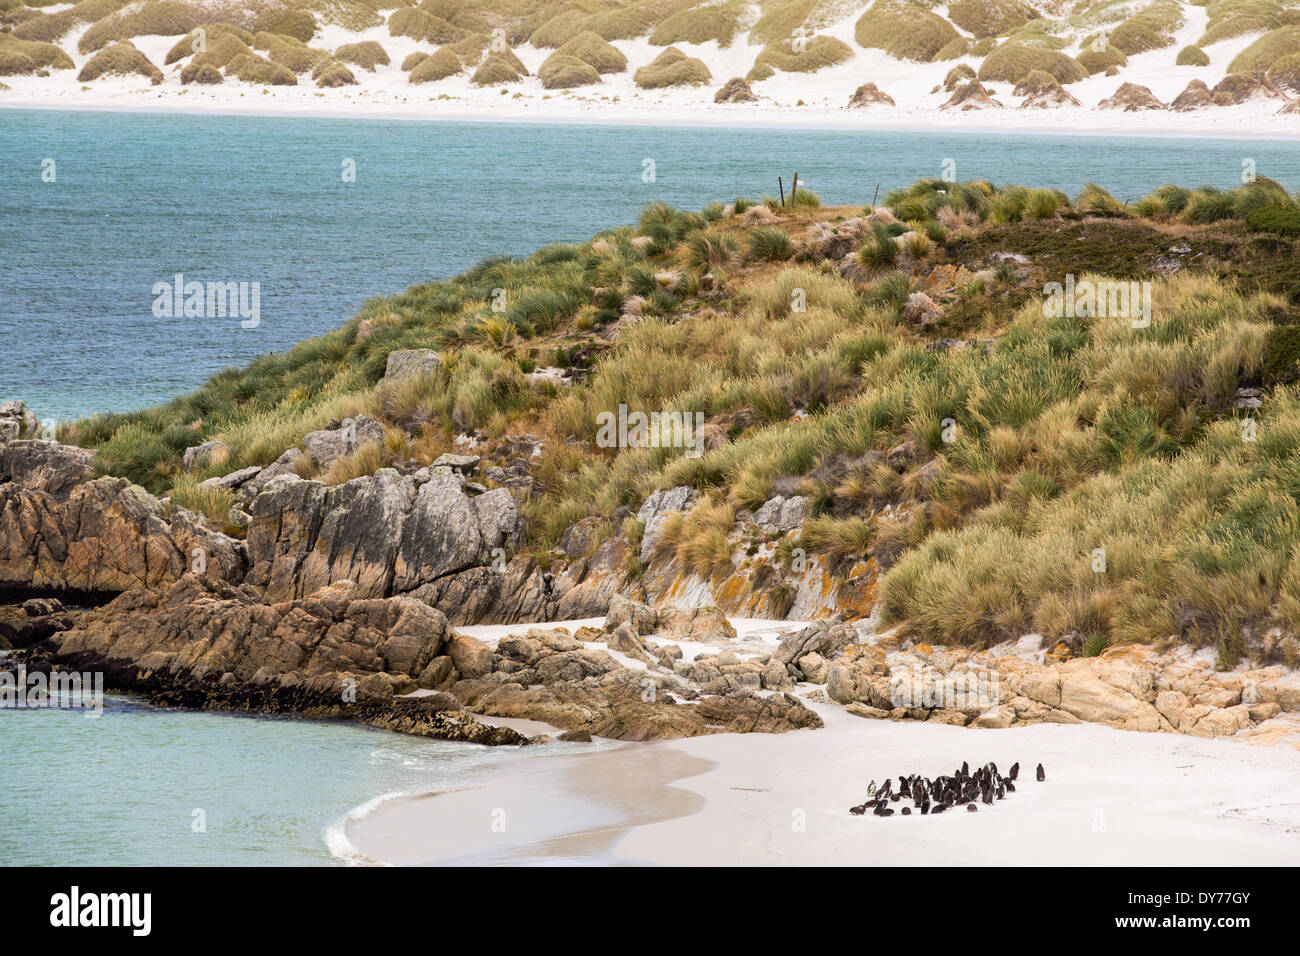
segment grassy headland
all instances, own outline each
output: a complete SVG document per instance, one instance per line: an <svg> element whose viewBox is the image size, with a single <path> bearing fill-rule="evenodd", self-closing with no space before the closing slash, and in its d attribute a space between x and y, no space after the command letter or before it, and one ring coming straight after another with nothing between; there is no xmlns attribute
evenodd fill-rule
<svg viewBox="0 0 1300 956"><path fill-rule="evenodd" d="M660 546L698 574L726 573L736 515L777 495L805 494L813 506L800 543L831 567L869 556L880 567L883 612L925 641L985 644L1034 630L1050 636L1079 635L1088 654L1115 642L1179 640L1215 646L1226 664L1249 652L1267 657L1300 626L1300 326L1300 204L1279 185L1263 179L1229 192L1166 186L1126 208L1095 185L1072 198L1057 191L927 180L886 196L878 207L822 207L810 192L784 208L777 201L716 203L695 214L653 203L635 225L608 231L581 245L550 245L523 259L488 260L459 276L373 301L340 329L214 377L193 393L140 413L91 418L65 426L63 439L99 449L98 467L216 516L230 505L197 488L196 479L270 461L331 420L364 413L385 423L386 436L316 476L304 458L299 473L337 483L394 463L429 463L461 434L477 434L488 462L511 458L508 436L528 434L545 442L530 471L539 484L527 507L530 549L543 556L575 521L597 518L600 536L640 534L628 515L653 489L688 484L704 492L694 510L665 530ZM598 416L622 404L633 410L703 413L706 450L597 447ZM1150 282L1150 321L1044 307L1046 287L1069 283ZM438 372L402 382L381 381L391 350L437 348L446 358ZM226 443L230 456L193 477L181 471L182 450L211 439ZM532 374L546 366L576 370L564 381Z"/></svg>

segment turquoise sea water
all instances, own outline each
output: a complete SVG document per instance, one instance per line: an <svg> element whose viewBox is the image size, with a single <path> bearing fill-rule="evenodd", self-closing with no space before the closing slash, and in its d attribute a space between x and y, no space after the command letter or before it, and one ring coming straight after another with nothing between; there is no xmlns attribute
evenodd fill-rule
<svg viewBox="0 0 1300 956"><path fill-rule="evenodd" d="M657 198L688 209L741 195L776 194L778 176L795 172L827 202L858 203L924 176L940 176L945 159L954 159L956 177L1059 187L1072 192L1091 179L1129 200L1166 181L1229 187L1239 183L1244 159L1253 159L1260 173L1300 188L1300 155L1289 141L793 130L439 122L0 110L0 386L0 398L22 397L44 418L141 407L190 389L216 370L331 329L353 315L367 298L449 276L492 254L525 254L553 240L583 241L599 230L632 221L642 205ZM153 285L180 273L190 280L260 282L262 324L248 331L235 319L159 319L152 314ZM344 182L344 160L355 162L355 182ZM54 160L55 182L43 182L46 160ZM654 161L653 182L645 182L646 160Z"/></svg>
<svg viewBox="0 0 1300 956"><path fill-rule="evenodd" d="M160 709L123 695L109 695L102 715L93 718L78 710L0 710L0 749L6 766L0 785L0 815L7 836L0 843L0 865L324 865L351 858L342 824L384 796L468 785L502 761L528 758L538 752L442 742L333 722L276 719Z"/></svg>

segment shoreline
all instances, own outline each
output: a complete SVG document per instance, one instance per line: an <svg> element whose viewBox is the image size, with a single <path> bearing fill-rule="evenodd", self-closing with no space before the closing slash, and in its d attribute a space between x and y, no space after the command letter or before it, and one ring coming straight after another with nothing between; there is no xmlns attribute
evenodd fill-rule
<svg viewBox="0 0 1300 956"><path fill-rule="evenodd" d="M1300 140L1300 123L1295 130L1253 128L1224 133L1224 123L1210 110L1173 114L1102 113L1087 108L1060 108L1049 115L1005 108L962 113L947 113L931 109L883 108L866 113L836 109L777 107L764 111L745 109L635 110L592 118L593 107L585 110L552 108L506 110L482 105L445 112L427 110L422 103L403 109L399 103L356 102L341 110L338 102L316 105L305 103L275 108L229 101L207 103L181 100L180 93L153 93L161 102L138 105L118 105L118 99L92 95L67 103L61 95L18 98L0 92L0 110L12 110L342 120L361 120L516 125L561 125L656 128L702 128L837 132L1080 137L1140 139L1188 139L1274 141ZM1044 119L1058 120L1067 117L1075 121L1071 124L1043 124ZM1267 121L1267 114L1240 118L1258 123ZM1286 120L1272 125L1292 125Z"/></svg>
<svg viewBox="0 0 1300 956"><path fill-rule="evenodd" d="M1044 724L1001 730L976 730L923 723L865 720L831 705L812 705L827 723L823 729L782 734L723 734L666 742L624 745L616 750L499 767L484 785L436 797L389 800L350 829L349 839L370 858L392 865L528 862L567 863L577 845L607 848L598 862L655 865L840 865L892 859L904 865L1151 865L1155 860L1176 865L1293 865L1300 861L1300 753L1291 748L1245 746L1242 742L1116 730L1105 726ZM885 819L849 816L848 807L864 798L867 780L909 772L942 774L963 760L1022 763L1020 790L980 813ZM506 831L504 848L485 823L492 808L510 815L542 796L558 829ZM642 803L635 815L612 803L604 777L621 769ZM1032 768L1041 760L1047 768L1047 783L1034 782Z"/></svg>

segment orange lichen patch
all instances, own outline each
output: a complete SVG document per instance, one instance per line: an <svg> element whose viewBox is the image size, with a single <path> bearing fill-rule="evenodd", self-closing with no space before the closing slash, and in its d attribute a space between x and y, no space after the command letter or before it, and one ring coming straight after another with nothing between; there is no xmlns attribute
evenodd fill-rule
<svg viewBox="0 0 1300 956"><path fill-rule="evenodd" d="M942 292L954 289L973 280L974 274L962 266L950 264L941 264L935 266L923 281L930 291Z"/></svg>
<svg viewBox="0 0 1300 956"><path fill-rule="evenodd" d="M928 655L933 654L933 649L929 644L921 643L914 645L913 650L917 653Z"/></svg>

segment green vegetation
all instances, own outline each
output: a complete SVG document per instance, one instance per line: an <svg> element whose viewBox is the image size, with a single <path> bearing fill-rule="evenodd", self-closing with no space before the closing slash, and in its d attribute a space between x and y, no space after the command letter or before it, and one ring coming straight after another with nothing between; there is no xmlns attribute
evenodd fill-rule
<svg viewBox="0 0 1300 956"><path fill-rule="evenodd" d="M1127 66L1127 57L1114 46L1106 45L1089 46L1085 42L1084 49L1076 56L1077 60L1089 74L1104 73L1114 67L1122 67Z"/></svg>
<svg viewBox="0 0 1300 956"><path fill-rule="evenodd" d="M1175 41L1173 33L1185 23L1180 4L1171 0L1158 0L1123 22L1109 34L1109 43L1126 55L1130 56L1139 53L1172 45Z"/></svg>
<svg viewBox="0 0 1300 956"><path fill-rule="evenodd" d="M1228 67L1228 73L1251 72L1270 69L1278 61L1284 57L1300 53L1300 25L1289 25L1269 32L1252 43L1233 58Z"/></svg>
<svg viewBox="0 0 1300 956"><path fill-rule="evenodd" d="M518 81L528 74L526 67L511 50L489 52L472 77L472 82L478 86L496 85Z"/></svg>
<svg viewBox="0 0 1300 956"><path fill-rule="evenodd" d="M1293 93L1300 93L1300 53L1280 57L1274 60L1268 71L1268 78L1276 85Z"/></svg>
<svg viewBox="0 0 1300 956"><path fill-rule="evenodd" d="M556 53L546 59L537 72L545 89L567 89L601 83L600 74L593 66L575 57Z"/></svg>
<svg viewBox="0 0 1300 956"><path fill-rule="evenodd" d="M255 32L265 32L290 37L304 44L309 42L314 37L318 27L315 16L307 9L271 9L256 20Z"/></svg>
<svg viewBox="0 0 1300 956"><path fill-rule="evenodd" d="M262 85L288 86L297 85L297 79L294 73L286 67L254 54L239 54L231 59L225 66L225 76L234 76L243 82L254 83Z"/></svg>
<svg viewBox="0 0 1300 956"><path fill-rule="evenodd" d="M906 0L876 0L855 25L855 39L860 47L882 49L898 59L929 62L939 59L938 54L955 42L963 39L949 22L920 4Z"/></svg>
<svg viewBox="0 0 1300 956"><path fill-rule="evenodd" d="M1210 61L1209 56L1198 46L1194 45L1190 45L1181 49L1176 58L1176 65L1185 66L1204 66L1209 65Z"/></svg>
<svg viewBox="0 0 1300 956"><path fill-rule="evenodd" d="M1042 71L1050 74L1064 85L1084 79L1089 71L1077 60L1057 51L1008 43L996 48L982 63L978 72L978 79L983 82L996 81L1019 83L1031 72Z"/></svg>
<svg viewBox="0 0 1300 956"><path fill-rule="evenodd" d="M700 6L680 11L668 17L658 24L650 35L649 42L653 45L666 46L676 43L686 43L701 44L715 40L721 48L730 47L746 5L738 0L729 0L723 4Z"/></svg>
<svg viewBox="0 0 1300 956"><path fill-rule="evenodd" d="M196 481L251 464L266 464L332 419L364 413L385 423L386 438L333 465L322 479L338 483L401 459L428 465L461 432L476 434L487 462L504 461L518 433L546 437L531 470L541 489L526 505L530 549L542 558L567 527L588 516L618 527L617 509L637 506L653 489L688 484L703 492L696 508L669 521L656 547L688 571L725 576L733 565L735 516L779 494L805 494L812 508L800 545L824 562L872 559L880 568L882 610L916 639L982 645L1035 630L1053 638L1077 631L1092 650L1124 641L1176 639L1240 652L1271 626L1300 627L1300 331L1300 203L1267 178L1230 191L1165 186L1127 205L1093 184L1072 199L1052 190L935 179L890 192L875 209L771 204L758 223L747 201L694 213L652 203L634 226L611 230L584 244L547 246L525 259L491 259L452 279L375 300L335 332L215 375L199 389L158 408L74 422L66 439L98 449L97 468L134 480L222 523L228 502L201 497ZM598 413L623 403L636 409L701 412L723 437L699 458L671 448L600 448L594 443ZM1045 308L1046 289L1069 274L1084 282L1152 282L1150 324L1135 325L1130 315ZM421 379L381 381L389 352L414 346L439 349L445 365ZM851 278L818 250L836 225L862 236ZM191 477L179 471L182 450L207 439L226 442L229 458ZM528 377L539 361L578 361L585 373L563 388ZM1176 243L1191 247L1177 275L1156 272ZM921 291L937 312L924 326L913 322L910 303ZM1242 387L1261 390L1262 408L1235 408ZM491 310L497 289L506 289L506 312ZM1047 73L1023 79L1041 87L1059 80ZM956 278L931 282L936 265ZM1014 269L994 256L1021 255Z"/></svg>
<svg viewBox="0 0 1300 956"><path fill-rule="evenodd" d="M334 88L358 84L355 76L347 66L340 62L331 58L328 58L316 64L312 72L318 88Z"/></svg>
<svg viewBox="0 0 1300 956"><path fill-rule="evenodd" d="M1205 32L1197 44L1203 46L1251 33L1264 33L1284 25L1284 7L1273 0L1215 0L1207 5L1208 22Z"/></svg>
<svg viewBox="0 0 1300 956"><path fill-rule="evenodd" d="M848 45L837 39L825 35L797 40L785 41L767 46L756 57L754 70L761 71L765 68L787 72L813 72L842 62L852 57L853 51ZM760 78L755 75L746 78L756 79Z"/></svg>
<svg viewBox="0 0 1300 956"><path fill-rule="evenodd" d="M649 64L638 69L634 75L634 81L639 88L648 89L705 84L711 77L710 71L700 59L689 57L674 47L668 47Z"/></svg>
<svg viewBox="0 0 1300 956"><path fill-rule="evenodd" d="M124 11L99 20L84 33L78 42L78 50L84 54L92 53L113 42L148 35L173 36L188 33L208 19L197 6L176 0L150 0L133 12Z"/></svg>
<svg viewBox="0 0 1300 956"><path fill-rule="evenodd" d="M400 67L403 72L409 72L430 56L429 53L422 51L415 51L405 57Z"/></svg>
<svg viewBox="0 0 1300 956"><path fill-rule="evenodd" d="M579 34L566 41L543 63L538 72L543 77L555 71L547 65L560 58L574 58L590 66L599 74L613 74L623 72L627 69L627 58L622 52L593 32L588 31Z"/></svg>
<svg viewBox="0 0 1300 956"><path fill-rule="evenodd" d="M409 72L409 83L416 84L437 81L461 73L465 68L460 58L449 48L444 46L422 59Z"/></svg>
<svg viewBox="0 0 1300 956"><path fill-rule="evenodd" d="M165 55L164 66L170 65L184 58L200 52L200 46L211 47L223 36L234 36L247 47L254 43L254 36L246 31L228 24L216 23L208 23L196 28L176 42Z"/></svg>
<svg viewBox="0 0 1300 956"><path fill-rule="evenodd" d="M953 24L978 38L1000 36L1022 26L1038 17L1037 11L1028 4L1017 0L956 0L948 7L948 15Z"/></svg>
<svg viewBox="0 0 1300 956"><path fill-rule="evenodd" d="M129 41L123 41L106 46L89 59L77 76L78 82L88 82L104 76L123 76L140 75L148 78L153 86L163 82L163 75L160 69L155 65Z"/></svg>
<svg viewBox="0 0 1300 956"><path fill-rule="evenodd" d="M356 65L372 72L380 65L387 66L391 62L387 53L381 45L374 40L342 45L334 51L334 57L338 62Z"/></svg>
<svg viewBox="0 0 1300 956"><path fill-rule="evenodd" d="M70 69L74 67L72 59L55 44L41 41L24 40L8 33L0 33L0 76L36 73L40 70L51 68L56 69Z"/></svg>

